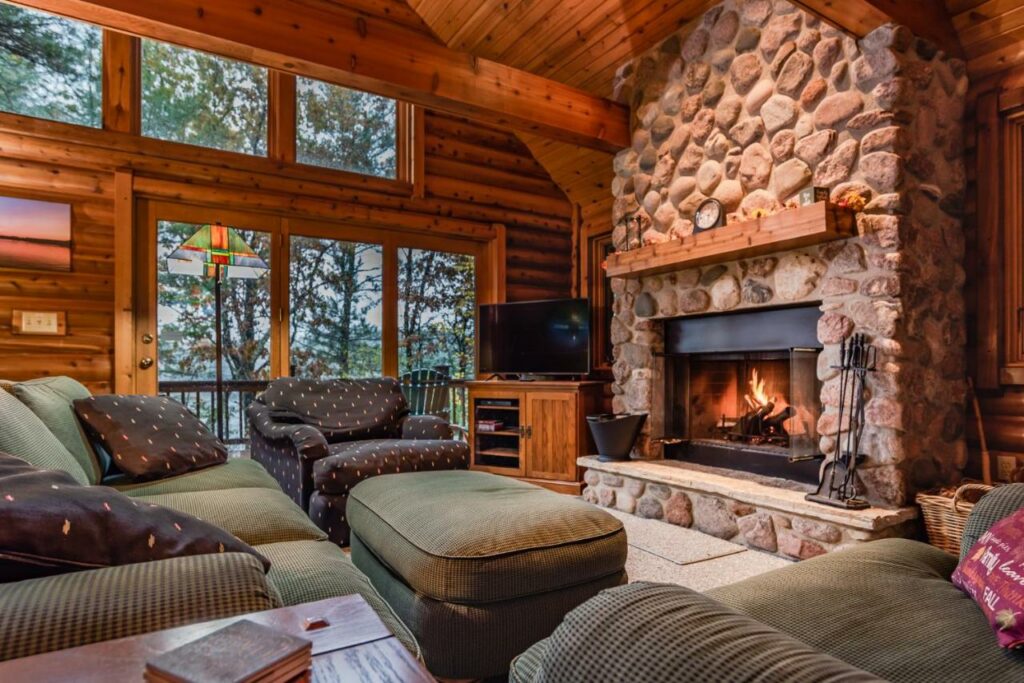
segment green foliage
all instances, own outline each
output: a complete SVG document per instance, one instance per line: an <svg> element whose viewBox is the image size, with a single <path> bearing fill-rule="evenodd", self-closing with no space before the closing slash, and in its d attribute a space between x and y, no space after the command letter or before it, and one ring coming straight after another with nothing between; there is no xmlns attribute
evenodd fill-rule
<svg viewBox="0 0 1024 683"><path fill-rule="evenodd" d="M416 369L443 366L449 367L451 376L459 378L471 376L474 371L475 347L475 322L476 302L475 259L469 255L456 253L402 248L399 253L399 357L401 373Z"/></svg>
<svg viewBox="0 0 1024 683"><path fill-rule="evenodd" d="M20 114L93 127L101 126L101 63L102 39L100 30L90 25L7 4L0 4L0 109Z"/></svg>
<svg viewBox="0 0 1024 683"><path fill-rule="evenodd" d="M292 235L290 243L290 336L292 375L307 377L362 377L379 376L382 368L380 314L382 290L382 248L378 245L347 242Z"/></svg>
<svg viewBox="0 0 1024 683"><path fill-rule="evenodd" d="M297 81L297 160L301 163L390 178L396 177L396 101L387 98L301 77Z"/></svg>
<svg viewBox="0 0 1024 683"><path fill-rule="evenodd" d="M146 136L265 157L267 150L268 74L265 68L155 41L144 40L142 50L142 131Z"/></svg>

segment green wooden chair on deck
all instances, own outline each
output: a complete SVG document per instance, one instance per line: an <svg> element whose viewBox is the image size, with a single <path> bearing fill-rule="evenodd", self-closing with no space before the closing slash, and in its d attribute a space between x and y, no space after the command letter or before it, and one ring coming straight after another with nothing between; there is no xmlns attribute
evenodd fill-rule
<svg viewBox="0 0 1024 683"><path fill-rule="evenodd" d="M451 380L448 374L436 369L418 369L402 375L399 379L401 390L405 397L412 415L433 415L448 420L450 419L450 386Z"/></svg>

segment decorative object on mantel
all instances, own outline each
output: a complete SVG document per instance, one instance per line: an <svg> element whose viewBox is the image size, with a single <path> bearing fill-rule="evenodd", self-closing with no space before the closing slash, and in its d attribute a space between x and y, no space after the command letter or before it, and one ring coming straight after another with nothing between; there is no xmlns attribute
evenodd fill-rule
<svg viewBox="0 0 1024 683"><path fill-rule="evenodd" d="M694 216L694 234L724 226L726 223L726 217L724 208L722 204L719 200L712 198L703 200L696 210Z"/></svg>
<svg viewBox="0 0 1024 683"><path fill-rule="evenodd" d="M647 414L599 414L587 416L586 420L597 449L600 461L629 460L632 449L647 417Z"/></svg>
<svg viewBox="0 0 1024 683"><path fill-rule="evenodd" d="M67 335L66 313L62 311L24 311L16 309L12 311L12 332L17 335L30 335L63 336Z"/></svg>
<svg viewBox="0 0 1024 683"><path fill-rule="evenodd" d="M828 188L816 187L811 186L801 191L799 195L799 200L800 206L806 206L823 201L829 201L830 194Z"/></svg>
<svg viewBox="0 0 1024 683"><path fill-rule="evenodd" d="M838 427L833 455L822 463L817 491L806 496L807 500L848 509L867 509L871 504L861 497L860 487L856 474L857 466L864 456L860 451L865 409L865 381L867 373L876 371L877 362L877 349L869 344L865 334L856 334L840 343L840 365L831 367L840 371L839 390L839 402L837 420Z"/></svg>
<svg viewBox="0 0 1024 683"><path fill-rule="evenodd" d="M737 223L672 241L617 252L608 256L607 277L626 277L633 278L676 271L691 267L733 259L754 257L850 237L857 233L854 212L838 208L826 202L820 202L809 206Z"/></svg>

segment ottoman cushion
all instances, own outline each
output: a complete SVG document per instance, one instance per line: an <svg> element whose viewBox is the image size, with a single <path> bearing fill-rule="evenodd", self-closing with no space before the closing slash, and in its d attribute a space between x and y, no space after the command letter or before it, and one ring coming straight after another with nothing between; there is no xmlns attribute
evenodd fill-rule
<svg viewBox="0 0 1024 683"><path fill-rule="evenodd" d="M623 572L627 547L624 528L618 519L583 501L504 477L474 471L445 471L396 474L367 479L351 490L348 505L349 522L355 534L372 553L417 592L435 600L465 604L496 602L570 587Z"/></svg>

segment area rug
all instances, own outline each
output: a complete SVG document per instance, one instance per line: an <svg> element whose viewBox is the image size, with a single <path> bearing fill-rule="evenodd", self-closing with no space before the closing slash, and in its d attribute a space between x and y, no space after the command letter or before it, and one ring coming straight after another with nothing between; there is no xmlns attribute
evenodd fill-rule
<svg viewBox="0 0 1024 683"><path fill-rule="evenodd" d="M679 565L686 565L744 552L748 548L694 530L669 524L662 521L641 518L612 509L605 510L621 520L625 528L629 545Z"/></svg>

